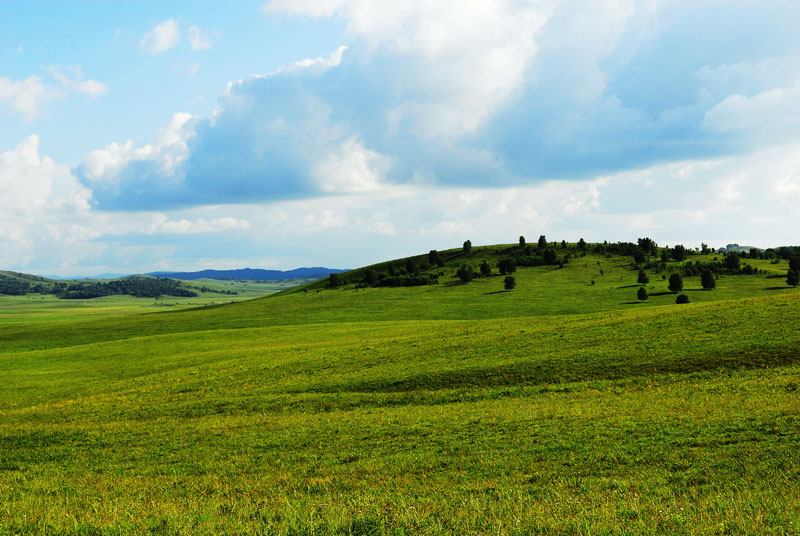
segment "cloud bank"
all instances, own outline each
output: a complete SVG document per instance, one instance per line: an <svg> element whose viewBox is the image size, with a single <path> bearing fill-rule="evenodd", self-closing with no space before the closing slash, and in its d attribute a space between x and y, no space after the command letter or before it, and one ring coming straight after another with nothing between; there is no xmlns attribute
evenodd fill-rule
<svg viewBox="0 0 800 536"><path fill-rule="evenodd" d="M121 141L90 154L78 170L78 177L93 190L100 207L117 210L161 209L209 204L293 199L372 190L389 185L418 184L452 187L510 187L551 179L580 179L682 159L703 159L746 151L797 137L799 130L800 42L790 37L789 21L800 19L800 5L784 2L705 3L624 0L608 3L563 2L475 1L456 11L449 2L340 0L317 2L274 0L262 6L267 15L344 18L352 41L326 58L302 60L273 72L230 83L212 117L187 119L174 141L135 148ZM178 42L177 23L171 19L155 27L141 42L152 52L164 51ZM204 40L195 27L192 44L202 49Z"/></svg>

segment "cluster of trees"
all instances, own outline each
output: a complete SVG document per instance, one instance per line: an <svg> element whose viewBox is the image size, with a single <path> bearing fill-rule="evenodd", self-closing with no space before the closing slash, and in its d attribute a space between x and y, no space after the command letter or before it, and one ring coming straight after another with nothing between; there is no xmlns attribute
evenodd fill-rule
<svg viewBox="0 0 800 536"><path fill-rule="evenodd" d="M228 290L219 290L207 287L205 285L201 287L190 287L205 293L214 293L228 295L238 295L238 291Z"/></svg>
<svg viewBox="0 0 800 536"><path fill-rule="evenodd" d="M34 284L14 278L0 277L0 294L13 295L22 295L30 293L51 294L63 299L89 299L112 295L129 295L139 297L157 297L163 295L186 297L196 297L197 293L187 289L177 280L162 278L136 277L105 282L84 283L78 282L56 282L51 284L39 283ZM235 293L230 290L223 293Z"/></svg>
<svg viewBox="0 0 800 536"><path fill-rule="evenodd" d="M165 295L181 297L197 297L197 293L182 286L180 282L176 280L164 278L135 277L106 282L84 283L72 283L57 297L65 299L88 299L112 295L128 295L138 297L156 298Z"/></svg>
<svg viewBox="0 0 800 536"><path fill-rule="evenodd" d="M380 272L374 268L370 268L365 271L362 279L357 282L358 286L362 288L369 287L403 287L429 285L438 283L438 273L426 272L435 266L445 265L435 250L431 250L428 258L431 264L416 264L413 259L408 259L404 268L397 268L394 263L388 263L386 272ZM331 273L328 279L328 286L333 289L347 283L341 274Z"/></svg>
<svg viewBox="0 0 800 536"><path fill-rule="evenodd" d="M0 276L0 294L7 295L23 295L31 292L32 287L30 283L16 279Z"/></svg>

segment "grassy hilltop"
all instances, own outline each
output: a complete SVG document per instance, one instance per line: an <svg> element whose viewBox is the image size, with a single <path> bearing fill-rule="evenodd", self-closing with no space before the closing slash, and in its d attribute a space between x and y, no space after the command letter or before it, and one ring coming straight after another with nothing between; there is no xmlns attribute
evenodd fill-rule
<svg viewBox="0 0 800 536"><path fill-rule="evenodd" d="M496 263L505 258L534 263L540 251L513 245L462 248L367 267L328 279L258 299L200 309L42 321L41 315L0 316L0 489L0 534L514 534L800 534L800 292L786 284L787 260L741 258L743 270L717 273L715 290L704 291L689 263L725 263L725 256L716 253L660 262L660 249L640 263L612 248L556 244L551 264L516 267L514 289L506 291ZM667 282L674 273L683 274L683 291L691 303L678 306ZM484 261L493 272L464 284L456 273L465 268L479 274ZM646 301L637 300L639 267L649 276ZM393 284L428 281L418 286L382 286L391 276Z"/></svg>

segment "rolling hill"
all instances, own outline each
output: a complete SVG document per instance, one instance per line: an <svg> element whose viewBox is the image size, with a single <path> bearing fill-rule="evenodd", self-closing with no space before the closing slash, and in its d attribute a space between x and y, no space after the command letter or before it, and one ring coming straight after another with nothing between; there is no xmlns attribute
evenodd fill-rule
<svg viewBox="0 0 800 536"><path fill-rule="evenodd" d="M509 534L790 534L800 532L800 292L785 285L786 259L743 259L738 272L719 270L716 290L702 290L695 267L725 264L724 256L690 254L686 260L661 262L658 250L637 267L625 246L554 244L545 264L545 252L510 244L443 251L373 265L255 300L190 310L43 323L20 319L0 324L0 383L13 387L0 392L0 532L28 534ZM508 258L536 265L515 267L516 288L506 291L497 264ZM681 273L690 304L677 305L666 283L672 273ZM638 267L646 265L648 300L636 300ZM479 274L484 261L493 273L462 282L462 269Z"/></svg>

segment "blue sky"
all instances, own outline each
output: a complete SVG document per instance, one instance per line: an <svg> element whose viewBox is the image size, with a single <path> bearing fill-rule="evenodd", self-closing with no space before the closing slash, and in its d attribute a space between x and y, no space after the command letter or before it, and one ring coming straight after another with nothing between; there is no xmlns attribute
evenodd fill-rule
<svg viewBox="0 0 800 536"><path fill-rule="evenodd" d="M691 1L673 0L396 2L376 0L272 0L265 2L108 2L0 2L0 268L59 275L234 267L357 266L389 258L457 246L467 238L476 243L514 242L520 234L570 240L630 240L649 235L661 244L744 243L765 247L800 243L800 42L795 37L800 5L792 1Z"/></svg>

